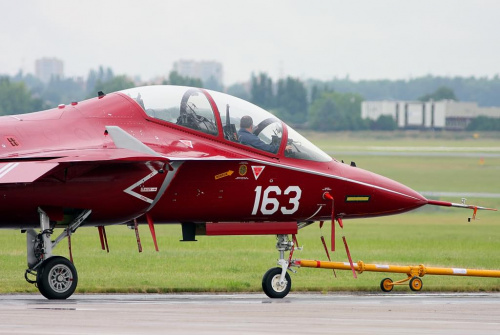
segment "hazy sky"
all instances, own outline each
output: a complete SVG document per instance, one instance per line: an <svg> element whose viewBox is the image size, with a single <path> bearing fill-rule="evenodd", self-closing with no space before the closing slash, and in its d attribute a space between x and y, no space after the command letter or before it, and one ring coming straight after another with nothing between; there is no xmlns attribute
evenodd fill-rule
<svg viewBox="0 0 500 335"><path fill-rule="evenodd" d="M13 75L21 68L26 72L34 73L34 60L43 57L56 57L64 60L66 76L86 76L89 69L101 65L112 68L116 74L140 75L143 80L169 73L174 62L179 59L214 60L223 63L225 85L249 79L252 72L266 72L276 79L282 74L303 78L315 78L323 80L349 75L353 79L405 79L429 74L452 76L491 76L500 73L500 1L456 0L383 1L379 0L360 1L310 0L297 1L269 0L191 0L187 1L149 0L37 0L0 0L0 73Z"/></svg>

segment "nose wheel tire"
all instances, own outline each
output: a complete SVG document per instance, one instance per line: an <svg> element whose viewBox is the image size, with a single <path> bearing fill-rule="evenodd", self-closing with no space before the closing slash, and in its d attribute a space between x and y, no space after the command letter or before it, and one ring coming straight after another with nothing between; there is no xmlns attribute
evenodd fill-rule
<svg viewBox="0 0 500 335"><path fill-rule="evenodd" d="M282 268L276 267L277 268L272 268L267 271L264 275L262 281L262 286L263 290L268 297L273 298L284 298L289 292L291 288L291 278L287 272L285 275L285 283L280 283L281 274L282 272Z"/></svg>
<svg viewBox="0 0 500 335"><path fill-rule="evenodd" d="M420 291L422 288L422 284L423 286L422 280L418 277L414 277L410 280L409 285L411 290L414 291Z"/></svg>
<svg viewBox="0 0 500 335"><path fill-rule="evenodd" d="M71 296L74 292L76 288L78 280L76 269L72 263L66 258L59 256L55 256L49 258L42 263L37 271L37 285L40 293L48 299L65 299Z"/></svg>

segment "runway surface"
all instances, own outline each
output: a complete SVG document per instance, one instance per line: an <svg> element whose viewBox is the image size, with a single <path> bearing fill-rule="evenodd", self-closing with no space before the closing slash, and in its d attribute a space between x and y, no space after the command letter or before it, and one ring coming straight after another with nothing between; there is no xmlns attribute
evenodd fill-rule
<svg viewBox="0 0 500 335"><path fill-rule="evenodd" d="M207 294L97 295L74 295L66 301L49 301L38 295L0 295L0 334L369 334L500 334L500 293L488 294L311 294L292 293L283 300L270 300L262 294L233 294L229 295Z"/></svg>

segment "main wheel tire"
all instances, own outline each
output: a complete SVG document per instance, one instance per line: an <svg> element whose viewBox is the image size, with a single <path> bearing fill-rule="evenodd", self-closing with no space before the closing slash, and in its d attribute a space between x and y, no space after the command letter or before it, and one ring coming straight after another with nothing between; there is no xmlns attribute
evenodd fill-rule
<svg viewBox="0 0 500 335"><path fill-rule="evenodd" d="M411 290L414 291L420 291L422 288L423 284L421 278L417 277L414 277L410 280L409 285Z"/></svg>
<svg viewBox="0 0 500 335"><path fill-rule="evenodd" d="M381 290L385 292L389 292L393 290L394 287L392 279L388 278L385 278L381 281L380 286Z"/></svg>
<svg viewBox="0 0 500 335"><path fill-rule="evenodd" d="M282 268L276 267L277 268L272 268L267 271L264 275L262 281L262 287L264 292L268 297L273 298L284 298L289 292L291 288L291 278L288 273L285 274L285 278L286 284L282 285L279 283L282 271Z"/></svg>
<svg viewBox="0 0 500 335"><path fill-rule="evenodd" d="M66 299L72 295L77 287L78 279L76 268L74 266L68 259L60 256L55 256L49 258L42 263L37 271L37 286L41 294L48 299Z"/></svg>

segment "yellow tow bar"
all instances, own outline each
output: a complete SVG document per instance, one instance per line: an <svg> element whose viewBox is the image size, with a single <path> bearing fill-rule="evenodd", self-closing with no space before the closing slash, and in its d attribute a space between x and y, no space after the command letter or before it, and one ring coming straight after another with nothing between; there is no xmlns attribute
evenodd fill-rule
<svg viewBox="0 0 500 335"><path fill-rule="evenodd" d="M500 278L500 270L486 270L474 269L452 268L424 267L424 265L412 266L405 266L369 264L359 261L360 262L353 264L353 269L359 273L366 271L392 273L403 273L407 274L407 278L394 282L390 278L386 278L381 281L380 287L385 292L391 291L395 285L400 285L408 281L411 290L419 292L422 288L422 282L421 277L427 274L432 275L468 276L483 277L493 277ZM351 270L351 265L347 262L338 262L307 260L293 260L291 265L300 267L319 268L346 270Z"/></svg>

